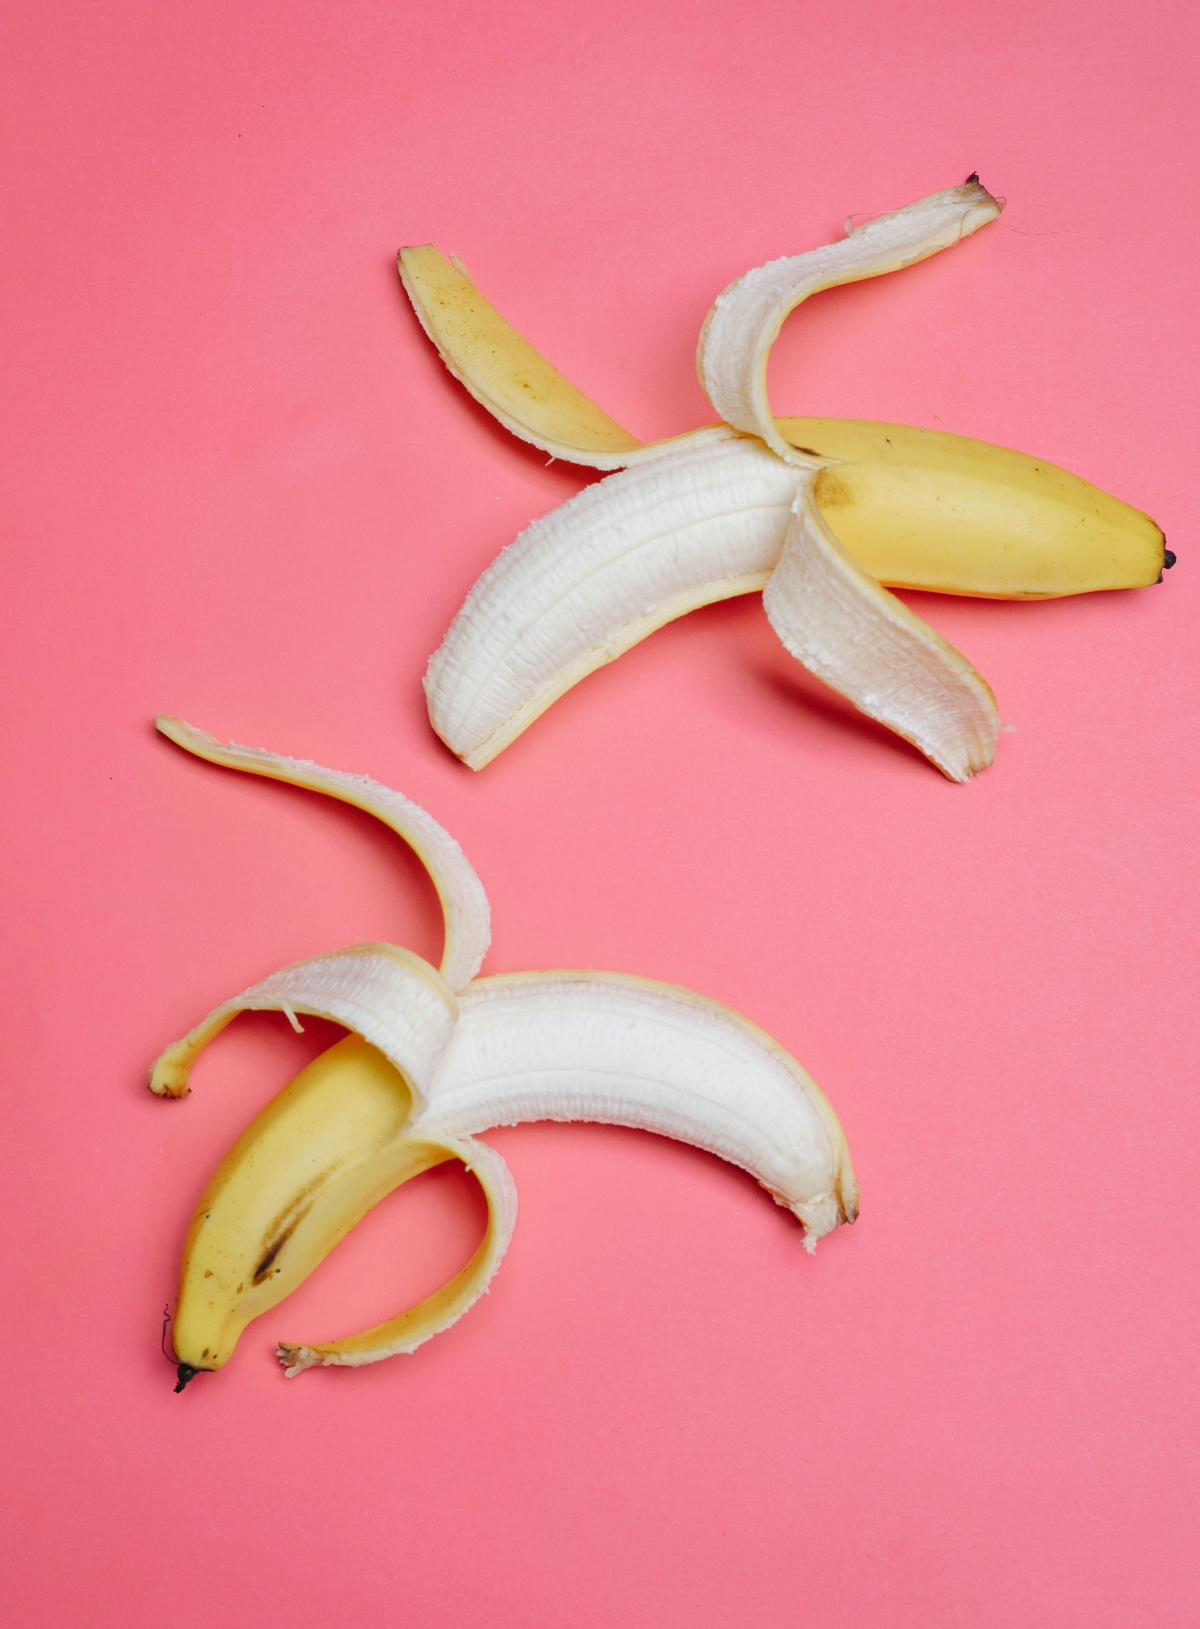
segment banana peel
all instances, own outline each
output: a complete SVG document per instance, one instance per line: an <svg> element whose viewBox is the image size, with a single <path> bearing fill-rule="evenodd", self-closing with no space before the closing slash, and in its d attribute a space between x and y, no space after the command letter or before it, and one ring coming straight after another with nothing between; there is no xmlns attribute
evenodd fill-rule
<svg viewBox="0 0 1200 1629"><path fill-rule="evenodd" d="M476 400L516 436L556 458L602 470L613 470L653 459L680 438L645 444L627 432L547 361L479 292L458 257L446 258L431 244L401 248L397 260L400 277L420 324L450 371Z"/></svg>

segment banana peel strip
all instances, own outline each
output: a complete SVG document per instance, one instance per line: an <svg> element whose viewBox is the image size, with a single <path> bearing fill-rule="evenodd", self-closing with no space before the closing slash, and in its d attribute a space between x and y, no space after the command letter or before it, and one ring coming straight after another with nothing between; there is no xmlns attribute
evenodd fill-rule
<svg viewBox="0 0 1200 1629"><path fill-rule="evenodd" d="M321 1017L344 1026L374 1045L406 1078L418 1099L424 1099L438 1061L449 1040L459 1011L456 997L439 973L415 953L385 943L350 947L291 964L218 1006L184 1037L167 1048L151 1068L149 1085L158 1096L187 1096L190 1071L200 1052L242 1011L281 1011L296 1025L298 1015Z"/></svg>
<svg viewBox="0 0 1200 1629"><path fill-rule="evenodd" d="M961 186L936 193L852 229L842 241L757 267L736 280L719 295L702 328L696 364L702 385L720 416L738 429L760 436L782 460L807 468L817 467L813 459L787 442L777 428L767 399L767 366L770 351L786 317L803 301L821 290L899 270L954 245L998 217L1004 207L973 176Z"/></svg>
<svg viewBox="0 0 1200 1629"><path fill-rule="evenodd" d="M859 565L840 544L815 503L811 479L804 482L793 508L780 560L763 593L768 620L789 652L807 669L870 716L910 741L950 779L961 783L992 763L1000 722L994 695L985 680L960 654Z"/></svg>
<svg viewBox="0 0 1200 1629"><path fill-rule="evenodd" d="M395 832L412 848L424 865L438 893L443 910L445 941L440 973L452 991L462 988L480 969L490 943L490 907L481 882L456 840L425 810L401 794L365 776L326 769L316 764L233 743L224 744L208 733L167 714L154 720L159 731L190 753L214 763L329 795L372 815Z"/></svg>
<svg viewBox="0 0 1200 1629"><path fill-rule="evenodd" d="M517 1193L508 1168L501 1156L484 1143L468 1137L437 1139L434 1150L442 1159L458 1158L477 1179L486 1200L488 1219L484 1238L467 1265L444 1286L395 1318L342 1340L316 1345L280 1343L275 1351L288 1379L314 1366L361 1366L411 1352L459 1320L487 1290L509 1246L517 1216ZM427 1137L412 1136L404 1139L405 1145L416 1146L433 1141Z"/></svg>
<svg viewBox="0 0 1200 1629"><path fill-rule="evenodd" d="M452 376L512 434L559 459L607 471L657 458L679 438L644 444L627 432L553 367L480 293L457 258L446 259L432 244L402 248L397 257L400 276L418 319ZM719 434L719 428L691 433L709 438Z"/></svg>

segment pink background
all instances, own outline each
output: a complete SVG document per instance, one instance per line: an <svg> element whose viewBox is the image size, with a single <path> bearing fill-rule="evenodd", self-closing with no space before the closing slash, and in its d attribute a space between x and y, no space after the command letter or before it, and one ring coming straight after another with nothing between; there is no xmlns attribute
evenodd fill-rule
<svg viewBox="0 0 1200 1629"><path fill-rule="evenodd" d="M4 762L7 776L2 1345L8 1617L20 1625L689 1625L1174 1625L1196 1621L1196 657L1196 27L1180 4L630 3L61 4L9 8L3 32L6 545ZM994 439L1058 461L1153 512L1181 557L1163 588L1028 606L912 597L992 681L1008 722L994 769L961 789L801 675L750 598L680 621L577 689L478 778L449 758L425 725L419 676L470 582L507 540L589 478L511 441L449 381L402 299L393 252L426 239L461 255L497 306L617 419L649 438L706 421L692 352L713 294L751 264L835 238L844 221L958 182L973 168L1010 203L1000 223L918 269L821 298L789 323L771 367L778 410L897 419ZM436 953L434 896L412 859L364 816L194 763L150 731L159 709L236 738L379 777L422 802L459 837L490 890L497 932L488 971L594 964L679 982L739 1007L797 1053L842 1116L863 1187L863 1218L805 1257L795 1226L740 1174L686 1148L612 1128L535 1126L494 1133L522 1196L516 1240L488 1299L414 1358L283 1381L272 1342L343 1335L431 1289L466 1257L482 1223L470 1179L443 1170L385 1203L279 1313L250 1328L228 1369L177 1397L157 1342L189 1213L219 1153L331 1031L244 1018L204 1058L187 1104L153 1101L142 1085L149 1060L215 1002L291 959L377 936Z"/></svg>

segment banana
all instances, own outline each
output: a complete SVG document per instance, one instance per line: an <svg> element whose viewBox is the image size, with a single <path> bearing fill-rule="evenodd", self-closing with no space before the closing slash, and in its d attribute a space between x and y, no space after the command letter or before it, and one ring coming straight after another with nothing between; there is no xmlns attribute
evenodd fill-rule
<svg viewBox="0 0 1200 1629"><path fill-rule="evenodd" d="M249 1322L281 1303L376 1202L420 1172L455 1158L476 1174L489 1209L486 1235L469 1263L444 1288L398 1316L362 1333L320 1345L281 1343L276 1350L289 1378L315 1365L358 1366L412 1350L459 1318L487 1288L513 1235L517 1197L505 1163L475 1133L500 1125L540 1119L591 1120L640 1128L691 1143L745 1169L802 1222L806 1247L858 1213L858 1191L841 1127L820 1090L778 1044L736 1013L688 991L624 975L588 971L473 978L487 943L487 905L478 878L453 839L422 810L379 784L253 748L225 746L181 721L162 718L158 727L181 746L211 761L326 792L359 805L420 847L444 902L448 943L441 971L396 945L359 945L291 965L222 1004L158 1058L150 1073L150 1088L163 1097L184 1097L198 1053L242 1010L273 1010L331 1018L351 1032L307 1067L258 1115L221 1162L195 1210L185 1243L173 1337L181 1391L198 1372L222 1368Z"/></svg>
<svg viewBox="0 0 1200 1629"><path fill-rule="evenodd" d="M431 724L448 746L472 768L482 768L569 687L673 618L724 597L762 590L783 566L788 528L799 523L823 541L792 548L768 618L788 649L867 712L918 745L951 779L965 779L992 761L998 724L992 693L969 663L884 590L884 586L999 598L1041 598L1152 584L1175 561L1153 519L1068 472L1022 453L942 432L881 423L772 416L766 394L766 359L784 318L805 298L821 289L898 269L950 246L996 218L1002 206L974 178L857 228L842 242L754 269L721 294L705 321L697 357L701 380L726 423L649 444L639 443L559 375L482 297L461 268L427 246L400 251L401 275L422 324L454 375L513 432L560 457L607 470L630 464L528 527L478 580L429 665L425 682ZM840 547L837 624L813 639L814 608L802 614L794 599L816 580L796 570L831 540ZM849 676L887 625L887 669ZM938 670L937 727L927 728L931 669ZM792 520L797 503L810 520Z"/></svg>
<svg viewBox="0 0 1200 1629"><path fill-rule="evenodd" d="M828 532L835 515L840 541L876 582L947 593L1029 598L1156 580L1162 569L1162 537L1149 519L1046 462L965 438L891 425L791 419L778 421L790 439L828 461L810 472L778 460L759 440L725 431L720 441L683 438L651 464L610 475L531 524L478 579L430 663L424 680L431 724L447 745L473 769L482 768L574 684L677 616L719 599L765 589L781 560L794 506L804 488ZM869 610L851 595L842 641L865 628ZM798 644L773 617L771 623L800 661ZM902 709L904 676L899 669L892 676ZM948 659L960 671L965 661L953 651ZM1016 516L1021 527L1010 535L1004 528ZM931 648L938 637L920 623ZM906 609L889 595L896 617ZM833 461L853 453L858 462Z"/></svg>

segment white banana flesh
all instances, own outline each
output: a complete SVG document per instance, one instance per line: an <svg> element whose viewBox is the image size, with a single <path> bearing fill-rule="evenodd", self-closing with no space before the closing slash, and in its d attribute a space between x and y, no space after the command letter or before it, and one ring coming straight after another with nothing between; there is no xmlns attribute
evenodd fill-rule
<svg viewBox="0 0 1200 1629"><path fill-rule="evenodd" d="M1004 207L972 176L964 185L939 192L852 229L842 241L755 268L734 282L718 297L705 322L698 347L697 368L707 395L722 418L737 428L761 437L782 460L809 468L815 467L812 459L788 443L777 428L768 403L766 384L768 355L785 319L802 301L821 290L903 269L957 243L998 217Z"/></svg>
<svg viewBox="0 0 1200 1629"><path fill-rule="evenodd" d="M701 605L763 587L779 556L800 474L772 456L759 442L724 431L720 442L682 443L650 464L621 472L583 491L525 530L478 580L429 665L425 681L431 723L450 749L476 770L491 760L566 690L667 622Z"/></svg>
<svg viewBox="0 0 1200 1629"><path fill-rule="evenodd" d="M427 1135L473 1135L493 1127L538 1120L599 1122L650 1131L703 1149L746 1171L805 1224L807 1247L858 1212L858 1194L844 1138L831 1108L812 1080L774 1040L731 1010L684 989L626 975L581 970L504 976L477 980L461 995L459 1019L414 1129Z"/></svg>
<svg viewBox="0 0 1200 1629"><path fill-rule="evenodd" d="M185 1246L174 1335L181 1390L197 1372L222 1368L247 1323L280 1303L384 1195L435 1164L457 1158L476 1174L489 1209L486 1235L469 1263L442 1289L396 1317L361 1333L321 1345L281 1343L277 1353L289 1377L317 1365L358 1366L412 1350L458 1319L486 1289L508 1246L516 1216L516 1194L504 1162L471 1131L527 1120L595 1120L653 1131L703 1148L749 1172L804 1224L806 1246L857 1214L858 1193L842 1131L830 1106L798 1064L762 1031L719 1004L676 988L618 974L561 972L475 980L458 986L410 951L387 945L359 945L292 965L222 1004L155 1062L149 1084L160 1096L185 1096L192 1063L207 1044L242 1010L272 1010L331 1018L352 1032L302 1071L255 1119L219 1166L195 1212ZM488 921L481 884L456 844L425 812L377 784L255 749L227 747L174 719L158 726L181 746L213 761L353 800L403 835L419 830L422 858L443 861L437 881L448 921Z"/></svg>
<svg viewBox="0 0 1200 1629"><path fill-rule="evenodd" d="M793 507L781 558L763 592L768 619L788 651L817 677L852 701L860 710L908 739L951 780L962 782L992 763L1000 724L995 698L988 684L961 655L857 563L840 544L817 508L810 479L805 481Z"/></svg>

